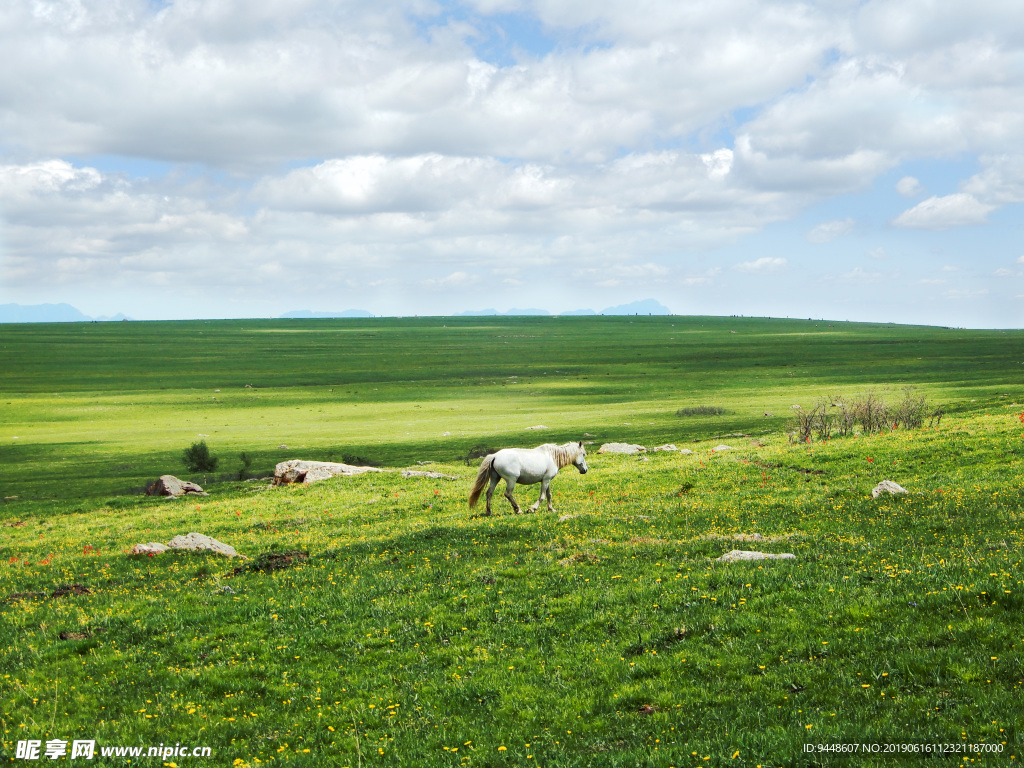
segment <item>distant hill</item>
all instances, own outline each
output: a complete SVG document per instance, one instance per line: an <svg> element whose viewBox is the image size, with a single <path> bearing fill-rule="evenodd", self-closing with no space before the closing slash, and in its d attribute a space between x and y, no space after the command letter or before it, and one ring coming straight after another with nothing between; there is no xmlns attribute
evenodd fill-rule
<svg viewBox="0 0 1024 768"><path fill-rule="evenodd" d="M547 316L551 314L549 311L534 308L526 309L512 308L505 312L499 312L492 308L477 310L470 310L458 313L452 316L466 317L481 316Z"/></svg>
<svg viewBox="0 0 1024 768"><path fill-rule="evenodd" d="M666 307L654 299L646 299L627 304L606 308L600 313L606 315L634 315L638 314L663 315L669 315L673 313Z"/></svg>
<svg viewBox="0 0 1024 768"><path fill-rule="evenodd" d="M280 315L280 319L316 319L339 318L368 318L374 316L369 312L364 310L354 309L349 309L338 312L319 312L307 310L301 310L291 311L284 314Z"/></svg>
<svg viewBox="0 0 1024 768"><path fill-rule="evenodd" d="M66 303L54 304L24 305L11 303L0 305L0 323L32 323L65 322L118 321L130 319L122 314L92 318L84 314L74 307Z"/></svg>
<svg viewBox="0 0 1024 768"><path fill-rule="evenodd" d="M671 310L654 299L645 299L622 305L607 308L598 313L592 309L580 309L557 313L562 316L590 316L599 314L608 315L667 315L672 314ZM465 311L453 315L466 317L477 316L548 316L553 314L545 310L537 309L524 309L512 308L505 312L499 312L493 308Z"/></svg>

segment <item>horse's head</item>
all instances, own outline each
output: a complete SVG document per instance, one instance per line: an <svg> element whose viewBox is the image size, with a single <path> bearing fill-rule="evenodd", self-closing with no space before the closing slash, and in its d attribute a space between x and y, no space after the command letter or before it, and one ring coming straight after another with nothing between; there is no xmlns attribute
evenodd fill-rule
<svg viewBox="0 0 1024 768"><path fill-rule="evenodd" d="M586 453L582 440L578 444L579 451L576 458L573 463L582 475L589 471L585 459Z"/></svg>

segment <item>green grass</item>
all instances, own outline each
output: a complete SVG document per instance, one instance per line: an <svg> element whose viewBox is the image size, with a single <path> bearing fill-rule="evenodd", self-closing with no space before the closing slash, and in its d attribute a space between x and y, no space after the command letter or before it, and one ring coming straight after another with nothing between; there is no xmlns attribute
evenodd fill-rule
<svg viewBox="0 0 1024 768"><path fill-rule="evenodd" d="M1021 565L1024 431L1019 374L1024 334L789 321L698 318L489 319L462 320L142 324L0 327L4 413L0 477L5 499L0 509L0 636L3 748L12 758L18 739L95 739L101 745L210 745L211 758L134 759L131 764L351 766L775 766L859 764L827 754L807 756L803 744L836 741L975 743L1005 748L998 756L958 753L937 763L1007 764L1021 756L1024 621ZM200 434L228 465L244 449L262 473L280 459L360 455L394 468L425 460L457 481L402 477L396 470L290 489L228 481L208 483L211 497L160 501L127 492L164 471L182 474L181 454ZM464 502L476 463L462 460L474 445L525 445L580 437L592 433L588 475L566 468L552 484L559 514L511 515L498 497L493 518L472 517ZM789 406L837 392L898 391L914 383L948 411L940 427L793 445L786 436ZM131 558L127 548L194 530L215 536L252 558L244 563L189 553ZM688 447L693 454L600 455L596 445L612 440ZM723 564L714 559L733 548L795 553L795 560ZM158 350L186 344L196 340L192 368L161 368ZM883 478L898 481L910 494L871 499L868 492ZM725 414L680 419L676 411L711 403L729 410ZM88 587L89 594L50 597L60 586ZM59 353L82 371L71 377L51 357ZM292 553L291 562L274 569L274 553ZM520 501L534 501L535 486L518 489ZM871 765L903 765L907 759L875 758Z"/></svg>

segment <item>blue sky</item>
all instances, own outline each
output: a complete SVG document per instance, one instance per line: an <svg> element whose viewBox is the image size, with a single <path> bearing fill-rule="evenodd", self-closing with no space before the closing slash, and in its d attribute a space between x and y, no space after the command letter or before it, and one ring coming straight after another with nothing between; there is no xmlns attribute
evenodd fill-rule
<svg viewBox="0 0 1024 768"><path fill-rule="evenodd" d="M596 309L652 297L677 313L769 315L989 327L1024 326L1024 151L1024 17L1013 2L979 0L969 6L950 0L708 1L492 0L334 3L327 0L41 0L0 8L0 64L19 77L0 80L0 303L70 303L90 315L126 314L139 319L276 316L291 310L364 310L377 314L446 314L481 308Z"/></svg>

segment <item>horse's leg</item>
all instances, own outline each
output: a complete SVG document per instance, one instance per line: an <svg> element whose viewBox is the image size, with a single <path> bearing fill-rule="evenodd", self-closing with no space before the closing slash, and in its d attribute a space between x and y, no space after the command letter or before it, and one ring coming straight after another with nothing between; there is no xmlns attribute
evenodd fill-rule
<svg viewBox="0 0 1024 768"><path fill-rule="evenodd" d="M551 491L550 484L548 484L546 492L547 503L547 507L548 511L554 513L556 511L552 503L552 495Z"/></svg>
<svg viewBox="0 0 1024 768"><path fill-rule="evenodd" d="M532 505L529 509L530 512L535 512L537 511L547 492L549 487L550 480L544 478L541 482L540 494L536 503Z"/></svg>
<svg viewBox="0 0 1024 768"><path fill-rule="evenodd" d="M486 515L492 515L492 499L494 491L500 479L500 475L492 470L489 486L486 495Z"/></svg>
<svg viewBox="0 0 1024 768"><path fill-rule="evenodd" d="M515 514L521 514L521 510L513 495L516 483L516 478L512 477L506 479L506 490L504 494L512 506Z"/></svg>

